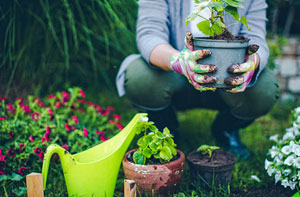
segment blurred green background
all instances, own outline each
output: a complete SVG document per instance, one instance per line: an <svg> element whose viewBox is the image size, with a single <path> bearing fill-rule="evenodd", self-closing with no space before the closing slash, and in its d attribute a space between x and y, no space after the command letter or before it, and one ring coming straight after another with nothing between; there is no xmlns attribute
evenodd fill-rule
<svg viewBox="0 0 300 197"><path fill-rule="evenodd" d="M79 86L84 89L91 88L95 90L109 89L115 91L114 80L121 62L128 54L137 52L135 40L135 30L137 11L137 0L122 0L118 1L108 0L58 0L54 1L46 0L28 0L24 1L14 0L1 0L0 7L0 40L1 44L0 51L0 95L14 97L28 93L39 95L44 95L50 92L63 89L72 86ZM296 10L300 8L300 0L268 0L268 16L269 20L267 25L270 39L278 35L289 36L299 34L300 21L295 19L300 17ZM281 55L279 50L272 53L276 56ZM281 44L275 42L275 50Z"/></svg>

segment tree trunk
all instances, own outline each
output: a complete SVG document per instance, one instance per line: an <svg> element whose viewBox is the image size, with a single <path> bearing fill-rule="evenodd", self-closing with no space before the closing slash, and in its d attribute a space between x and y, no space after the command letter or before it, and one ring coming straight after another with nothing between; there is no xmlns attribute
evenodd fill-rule
<svg viewBox="0 0 300 197"><path fill-rule="evenodd" d="M295 15L296 5L292 3L291 2L290 7L286 21L284 31L284 36L288 37L290 32L290 30L292 26L293 20Z"/></svg>

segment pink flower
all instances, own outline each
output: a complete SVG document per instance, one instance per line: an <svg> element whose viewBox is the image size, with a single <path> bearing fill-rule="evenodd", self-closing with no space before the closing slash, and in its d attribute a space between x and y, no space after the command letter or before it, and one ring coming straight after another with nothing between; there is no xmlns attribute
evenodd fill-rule
<svg viewBox="0 0 300 197"><path fill-rule="evenodd" d="M50 116L53 116L53 112L49 107L48 112Z"/></svg>
<svg viewBox="0 0 300 197"><path fill-rule="evenodd" d="M0 97L0 101L5 101L7 98L8 97Z"/></svg>
<svg viewBox="0 0 300 197"><path fill-rule="evenodd" d="M50 137L50 133L46 132L45 131L44 135L41 140L43 144L45 141L50 142L51 141Z"/></svg>
<svg viewBox="0 0 300 197"><path fill-rule="evenodd" d="M0 120L4 120L8 118L5 117L0 117Z"/></svg>
<svg viewBox="0 0 300 197"><path fill-rule="evenodd" d="M27 167L20 167L18 171L19 174L23 176L25 173L27 169Z"/></svg>
<svg viewBox="0 0 300 197"><path fill-rule="evenodd" d="M86 128L83 128L83 134L84 132L83 136L85 137L88 137L88 133Z"/></svg>
<svg viewBox="0 0 300 197"><path fill-rule="evenodd" d="M119 129L122 130L124 129L122 128L124 128L120 122L116 122L118 123L116 124Z"/></svg>
<svg viewBox="0 0 300 197"><path fill-rule="evenodd" d="M77 125L79 122L77 116L73 116L72 118Z"/></svg>
<svg viewBox="0 0 300 197"><path fill-rule="evenodd" d="M19 149L20 152L23 152L25 150L23 149L25 146L25 144L20 144L17 146L21 147Z"/></svg>
<svg viewBox="0 0 300 197"><path fill-rule="evenodd" d="M1 171L0 170L0 175L5 175L5 173Z"/></svg>
<svg viewBox="0 0 300 197"><path fill-rule="evenodd" d="M19 104L22 104L24 101L24 99L20 97L19 97L15 100L19 102Z"/></svg>
<svg viewBox="0 0 300 197"><path fill-rule="evenodd" d="M106 133L103 131L96 131L96 134L100 135L104 135Z"/></svg>
<svg viewBox="0 0 300 197"><path fill-rule="evenodd" d="M114 111L116 109L114 107L110 106L109 105L106 109L110 111Z"/></svg>
<svg viewBox="0 0 300 197"><path fill-rule="evenodd" d="M44 152L42 150L39 155L38 155L41 161L43 161L44 156Z"/></svg>
<svg viewBox="0 0 300 197"><path fill-rule="evenodd" d="M39 106L44 107L45 107L45 104L40 100L41 99L37 97L33 100L36 101Z"/></svg>
<svg viewBox="0 0 300 197"><path fill-rule="evenodd" d="M35 112L31 114L31 118L35 121L37 121L39 119L40 115L40 113L39 112Z"/></svg>
<svg viewBox="0 0 300 197"><path fill-rule="evenodd" d="M59 102L60 101L56 102L55 106L57 109L61 107L61 103Z"/></svg>
<svg viewBox="0 0 300 197"><path fill-rule="evenodd" d="M10 138L13 138L14 134L14 132L10 131L9 130L8 134Z"/></svg>
<svg viewBox="0 0 300 197"><path fill-rule="evenodd" d="M114 120L109 119L111 120L107 121L111 124L115 124Z"/></svg>
<svg viewBox="0 0 300 197"><path fill-rule="evenodd" d="M46 133L50 134L51 133L51 129L47 124L46 129Z"/></svg>
<svg viewBox="0 0 300 197"><path fill-rule="evenodd" d="M95 103L94 108L97 112L98 112L102 111L102 107L100 105L96 105Z"/></svg>
<svg viewBox="0 0 300 197"><path fill-rule="evenodd" d="M6 156L2 154L2 152L3 148L0 148L0 162L4 161L5 163L5 158ZM1 167L1 166L0 165L0 167Z"/></svg>
<svg viewBox="0 0 300 197"><path fill-rule="evenodd" d="M83 100L78 98L77 101L80 103L85 104L86 101Z"/></svg>
<svg viewBox="0 0 300 197"><path fill-rule="evenodd" d="M30 136L29 139L30 141L34 142L35 140L33 136Z"/></svg>
<svg viewBox="0 0 300 197"><path fill-rule="evenodd" d="M110 138L107 137L106 139L104 136L100 136L101 141L104 142Z"/></svg>
<svg viewBox="0 0 300 197"><path fill-rule="evenodd" d="M67 150L69 149L69 146L65 144L66 145L62 145L61 147Z"/></svg>
<svg viewBox="0 0 300 197"><path fill-rule="evenodd" d="M15 157L16 155L16 154L15 150L11 147L10 147L6 154L8 155L6 156Z"/></svg>
<svg viewBox="0 0 300 197"><path fill-rule="evenodd" d="M79 92L82 98L85 98L86 96L83 90L79 90Z"/></svg>
<svg viewBox="0 0 300 197"><path fill-rule="evenodd" d="M48 96L48 99L55 99L57 97L55 95L51 94Z"/></svg>
<svg viewBox="0 0 300 197"><path fill-rule="evenodd" d="M121 120L121 116L117 114L115 114L113 115L114 119Z"/></svg>
<svg viewBox="0 0 300 197"><path fill-rule="evenodd" d="M66 130L69 131L71 130L68 124L69 123L65 123L65 125L64 125Z"/></svg>
<svg viewBox="0 0 300 197"><path fill-rule="evenodd" d="M40 155L42 151L41 148L40 149L37 145L36 147L33 151L36 155Z"/></svg>
<svg viewBox="0 0 300 197"><path fill-rule="evenodd" d="M109 110L105 109L107 110L101 112L100 111L101 115L105 116L109 114L110 113Z"/></svg>
<svg viewBox="0 0 300 197"><path fill-rule="evenodd" d="M24 112L27 114L28 114L32 111L31 110L28 105L23 105L22 107Z"/></svg>
<svg viewBox="0 0 300 197"><path fill-rule="evenodd" d="M69 93L68 93L64 91L62 93L63 102L62 100L63 105L64 104L69 101L70 96Z"/></svg>
<svg viewBox="0 0 300 197"><path fill-rule="evenodd" d="M8 112L12 113L13 115L15 112L15 110L12 104L9 103L8 106Z"/></svg>

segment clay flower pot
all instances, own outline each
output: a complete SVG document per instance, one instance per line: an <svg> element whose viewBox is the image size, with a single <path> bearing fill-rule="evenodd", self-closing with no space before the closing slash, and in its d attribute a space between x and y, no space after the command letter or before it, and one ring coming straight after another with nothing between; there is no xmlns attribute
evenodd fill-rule
<svg viewBox="0 0 300 197"><path fill-rule="evenodd" d="M135 180L138 189L141 194L146 193L151 195L153 192L157 194L172 194L176 191L176 187L180 181L182 175L184 170L185 156L181 150L176 150L180 157L177 159L168 163L151 165L142 165L136 164L128 160L133 154L137 149L135 149L126 153L122 161L124 173L127 179Z"/></svg>
<svg viewBox="0 0 300 197"><path fill-rule="evenodd" d="M233 168L236 160L235 156L232 153L221 150L215 150L211 159L208 154L204 155L199 151L194 151L188 154L187 158L190 169L191 176L194 181L204 188L208 188L209 189L213 186L219 187L220 186L226 188L230 182L232 175Z"/></svg>

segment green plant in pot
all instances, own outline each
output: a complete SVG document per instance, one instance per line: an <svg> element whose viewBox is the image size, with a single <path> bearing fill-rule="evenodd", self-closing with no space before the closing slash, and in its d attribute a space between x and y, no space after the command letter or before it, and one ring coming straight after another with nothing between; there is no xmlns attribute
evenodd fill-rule
<svg viewBox="0 0 300 197"><path fill-rule="evenodd" d="M192 152L187 155L187 159L189 164L191 176L193 180L197 183L203 188L207 189L211 189L214 187L220 187L227 188L228 185L231 179L232 175L233 168L236 160L235 156L232 153L221 150L218 146L201 145L198 149Z"/></svg>
<svg viewBox="0 0 300 197"><path fill-rule="evenodd" d="M207 84L205 85L219 88L226 88L235 86L231 81L227 83L225 79L234 76L228 73L228 67L237 64L243 63L245 58L246 51L250 40L240 35L234 37L228 29L228 27L240 22L250 30L247 20L244 16L240 16L238 12L238 8L242 8L244 0L194 0L195 7L191 14L187 17L186 24L191 22L200 17L202 21L196 24L196 25L200 32L210 37L194 37L193 40L194 50L205 49L209 49L211 52L211 56L197 61L200 64L212 64L217 66L219 68L215 73L209 74L217 77L217 82L212 84ZM236 22L232 24L225 24L223 16L230 14ZM203 11L208 8L211 16L208 18L202 15Z"/></svg>
<svg viewBox="0 0 300 197"><path fill-rule="evenodd" d="M135 180L140 193L154 194L171 194L176 191L176 187L180 181L184 167L185 157L182 151L175 149L176 145L168 128L164 128L162 132L157 129L153 122L147 122L143 127L142 131L137 133L140 137L137 142L138 148L128 151L125 155L122 162L125 175L127 179Z"/></svg>

